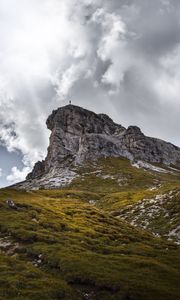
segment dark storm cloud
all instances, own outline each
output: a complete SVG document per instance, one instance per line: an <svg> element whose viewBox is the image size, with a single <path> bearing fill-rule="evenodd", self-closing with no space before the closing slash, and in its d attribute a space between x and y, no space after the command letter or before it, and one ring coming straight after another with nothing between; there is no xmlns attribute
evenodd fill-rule
<svg viewBox="0 0 180 300"><path fill-rule="evenodd" d="M51 110L67 103L69 96L74 103L96 111L107 113L118 122L125 125L136 124L140 126L145 133L168 140L180 145L179 128L180 96L180 2L175 0L118 0L65 0L30 1L26 0L2 0L0 4L0 36L1 40L0 51L0 122L2 126L0 132L1 139L9 151L19 150L22 154L23 170L18 158L8 179L14 181L24 176L31 168L34 162L45 156L48 143L49 132L46 128L45 121ZM12 131L16 132L14 137Z"/></svg>

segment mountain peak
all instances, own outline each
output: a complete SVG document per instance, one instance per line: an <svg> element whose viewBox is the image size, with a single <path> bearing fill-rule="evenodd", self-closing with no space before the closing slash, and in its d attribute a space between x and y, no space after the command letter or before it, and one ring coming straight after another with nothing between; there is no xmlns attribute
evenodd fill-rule
<svg viewBox="0 0 180 300"><path fill-rule="evenodd" d="M112 134L114 129L114 124L115 124L112 119L108 116L104 114L97 114L81 107L70 104L59 108L58 109L53 111L52 113L48 118L46 123L48 128L52 131L55 127L61 128L67 132L74 132L75 134L92 133L103 133L103 131L108 131L109 129L109 133Z"/></svg>
<svg viewBox="0 0 180 300"><path fill-rule="evenodd" d="M121 125L117 124L106 114L97 114L81 107L70 104L54 110L47 120L46 124L51 133L47 156L44 161L36 163L33 170L27 177L27 181L37 180L39 177L43 183L43 178L53 178L60 175L68 169L69 170L85 161L93 161L105 157L124 157L132 161L140 160L145 162L154 163L160 163L168 165L172 164L175 165L180 163L180 149L174 145L158 139L147 137L142 133L140 128L136 126L129 126L127 129ZM71 171L70 179L73 173Z"/></svg>

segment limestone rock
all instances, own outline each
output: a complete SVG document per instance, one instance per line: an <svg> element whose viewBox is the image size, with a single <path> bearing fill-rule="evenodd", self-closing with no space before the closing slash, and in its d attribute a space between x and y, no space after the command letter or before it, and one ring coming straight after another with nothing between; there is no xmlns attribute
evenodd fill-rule
<svg viewBox="0 0 180 300"><path fill-rule="evenodd" d="M44 161L36 163L32 172L27 177L27 181L22 184L28 187L29 182L35 180L38 187L38 182L41 182L44 188L43 182L56 182L60 182L60 174L68 178L68 183L75 176L71 169L72 166L76 166L86 160L95 160L101 157L125 157L132 161L140 160L151 163L156 163L180 165L180 148L161 140L145 136L137 126L129 126L127 129L120 125L113 122L111 118L104 114L97 114L80 107L72 105L68 105L54 110L47 120L46 124L51 133L47 156ZM52 183L50 187L54 185Z"/></svg>
<svg viewBox="0 0 180 300"><path fill-rule="evenodd" d="M48 148L48 153L46 159L42 163L38 162L31 173L27 177L27 179L32 179L51 172L56 173L59 168L66 167L73 163L76 164L88 159L93 159L104 156L129 156L129 152L125 155L126 150L124 150L120 140L117 139L117 133L120 134L125 131L125 128L120 125L114 123L111 118L104 114L96 114L80 107L71 105L67 105L52 112L46 122L47 126L52 132L50 138L50 144Z"/></svg>
<svg viewBox="0 0 180 300"><path fill-rule="evenodd" d="M6 205L7 204L9 208L13 209L17 209L17 207L13 200L11 199L7 199L6 201Z"/></svg>
<svg viewBox="0 0 180 300"><path fill-rule="evenodd" d="M28 174L26 179L29 180L29 179L33 179L35 177L39 177L43 175L45 171L45 165L44 161L40 162L39 160L34 166L33 171L29 174Z"/></svg>

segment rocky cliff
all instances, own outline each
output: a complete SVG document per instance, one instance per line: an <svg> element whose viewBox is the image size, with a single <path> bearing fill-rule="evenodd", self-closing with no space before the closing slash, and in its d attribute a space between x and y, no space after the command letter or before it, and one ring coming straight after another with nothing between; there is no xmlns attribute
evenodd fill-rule
<svg viewBox="0 0 180 300"><path fill-rule="evenodd" d="M178 165L180 162L180 148L177 147L167 142L154 138L147 137L141 132L140 128L133 126L128 127L127 129L120 125L113 122L113 120L108 116L104 114L97 114L80 107L72 105L67 105L56 110L49 116L46 123L49 130L51 130L50 142L46 159L44 161L36 163L32 172L27 177L27 181L31 181L39 179L59 176L72 166L76 166L83 163L86 160L95 160L102 157L125 157L133 162L139 160L151 163L161 163L167 165ZM70 179L72 174L68 175Z"/></svg>

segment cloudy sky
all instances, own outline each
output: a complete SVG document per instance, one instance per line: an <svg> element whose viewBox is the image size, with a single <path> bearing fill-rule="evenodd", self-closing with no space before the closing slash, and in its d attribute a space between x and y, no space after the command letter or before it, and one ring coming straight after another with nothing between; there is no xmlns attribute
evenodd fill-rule
<svg viewBox="0 0 180 300"><path fill-rule="evenodd" d="M0 186L4 186L23 179L36 161L41 159L45 156L50 132L46 129L45 120L52 110L67 103L70 98L73 103L97 112L103 112L108 114L116 121L125 126L132 125L139 125L145 134L167 140L180 146L180 136L179 132L180 122L180 0L51 0L0 0Z"/></svg>

